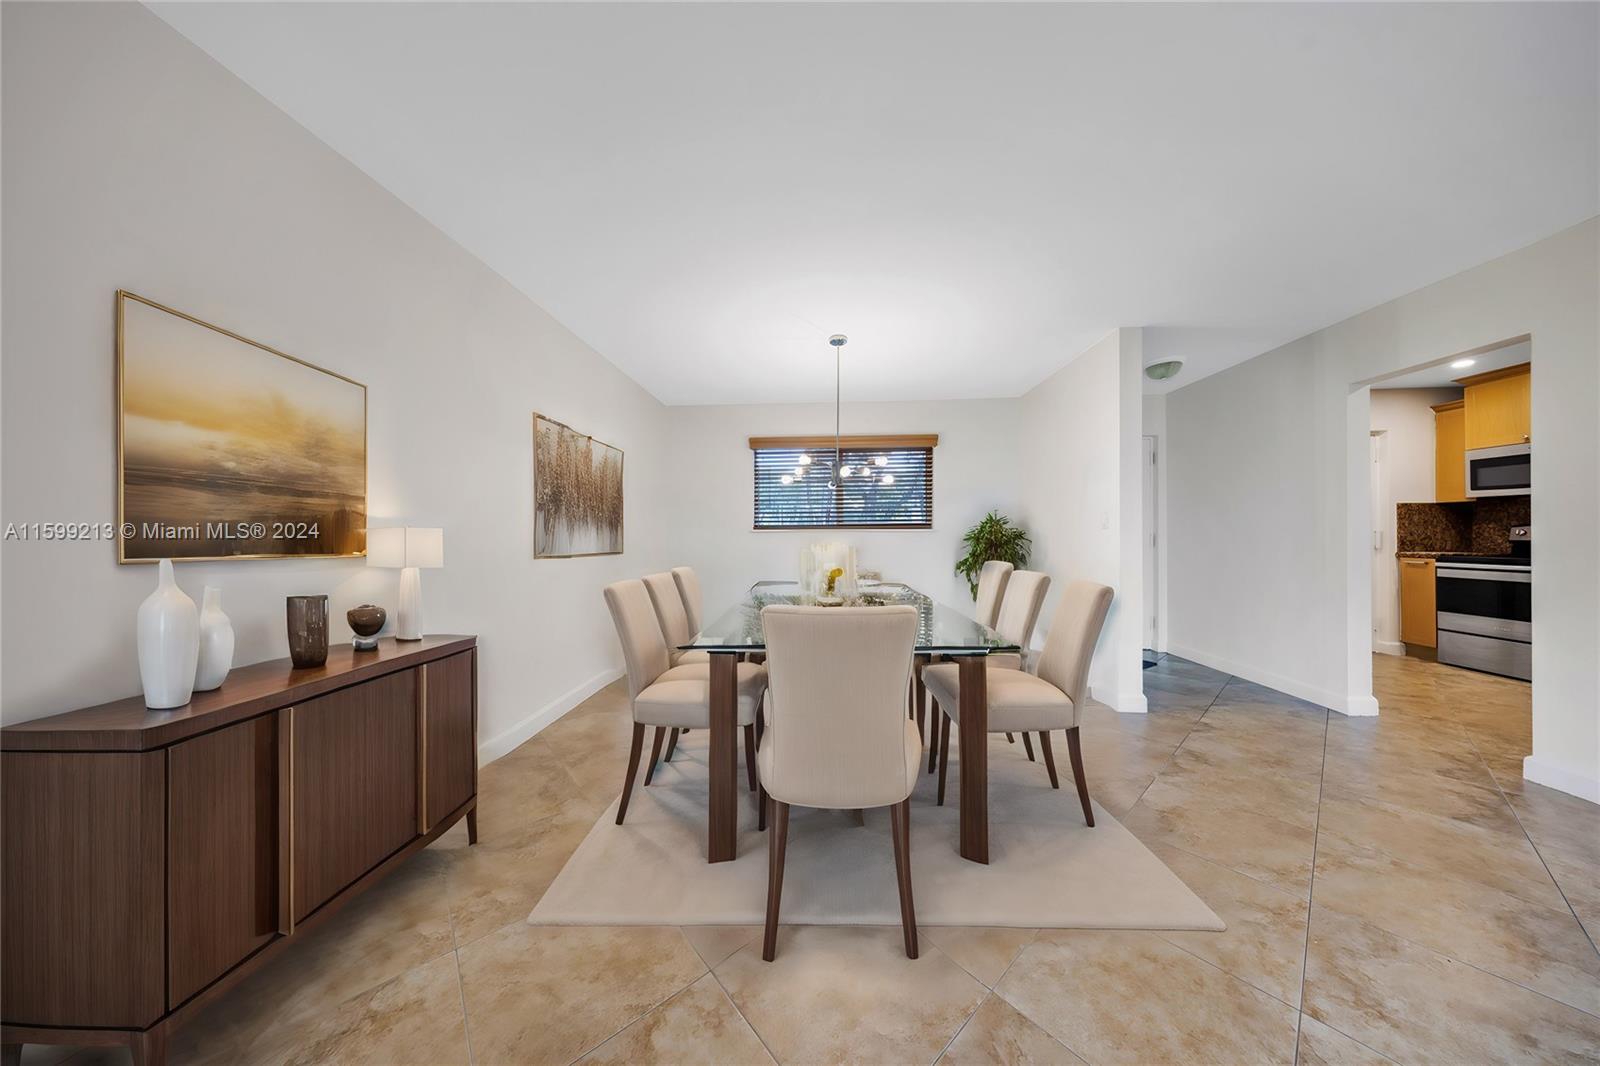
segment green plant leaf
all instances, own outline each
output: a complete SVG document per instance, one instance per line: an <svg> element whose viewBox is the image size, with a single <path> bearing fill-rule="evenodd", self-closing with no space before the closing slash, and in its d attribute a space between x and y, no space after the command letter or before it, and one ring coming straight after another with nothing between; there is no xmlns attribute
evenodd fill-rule
<svg viewBox="0 0 1600 1066"><path fill-rule="evenodd" d="M967 579L972 596L976 599L979 578L983 565L989 561L1005 561L1020 569L1026 567L1030 556L1031 544L1028 533L1020 527L1012 525L1010 519L992 510L981 520L963 535L965 553L955 566L955 571Z"/></svg>

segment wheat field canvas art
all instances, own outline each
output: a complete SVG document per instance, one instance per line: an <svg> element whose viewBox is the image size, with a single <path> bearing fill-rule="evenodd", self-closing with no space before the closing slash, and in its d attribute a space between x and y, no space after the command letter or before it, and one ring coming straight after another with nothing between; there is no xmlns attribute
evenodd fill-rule
<svg viewBox="0 0 1600 1066"><path fill-rule="evenodd" d="M621 553L623 549L623 451L536 413L534 417L534 557L551 558Z"/></svg>
<svg viewBox="0 0 1600 1066"><path fill-rule="evenodd" d="M350 556L364 554L366 519L366 386L132 294L119 292L117 311L119 423L119 546L121 562L184 559Z"/></svg>

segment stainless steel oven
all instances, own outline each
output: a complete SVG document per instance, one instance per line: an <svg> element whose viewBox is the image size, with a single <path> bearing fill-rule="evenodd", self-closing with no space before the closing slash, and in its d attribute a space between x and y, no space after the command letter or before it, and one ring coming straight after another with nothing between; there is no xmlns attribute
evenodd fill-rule
<svg viewBox="0 0 1600 1066"><path fill-rule="evenodd" d="M1531 585L1531 539L1528 527L1516 527L1512 532L1512 553L1504 556L1442 555L1435 565L1439 661L1531 681L1532 668Z"/></svg>
<svg viewBox="0 0 1600 1066"><path fill-rule="evenodd" d="M1470 497L1506 495L1525 495L1531 493L1531 445L1524 443L1500 447L1468 450L1465 454L1465 493Z"/></svg>

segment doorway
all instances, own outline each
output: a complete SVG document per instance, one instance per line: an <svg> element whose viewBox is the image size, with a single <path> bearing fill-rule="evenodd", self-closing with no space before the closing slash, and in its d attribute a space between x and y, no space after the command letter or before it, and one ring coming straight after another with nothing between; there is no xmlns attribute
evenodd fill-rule
<svg viewBox="0 0 1600 1066"><path fill-rule="evenodd" d="M1142 484L1143 511L1142 538L1144 599L1143 642L1147 661L1152 658L1151 652L1159 651L1159 567L1158 544L1157 442L1156 436L1146 435L1142 437L1143 447Z"/></svg>

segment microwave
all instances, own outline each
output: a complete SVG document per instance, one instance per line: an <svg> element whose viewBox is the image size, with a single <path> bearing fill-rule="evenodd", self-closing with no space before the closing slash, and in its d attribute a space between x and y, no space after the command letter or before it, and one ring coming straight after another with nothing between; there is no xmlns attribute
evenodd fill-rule
<svg viewBox="0 0 1600 1066"><path fill-rule="evenodd" d="M1524 443L1499 447L1467 450L1465 457L1465 494L1469 497L1531 494L1531 444Z"/></svg>

